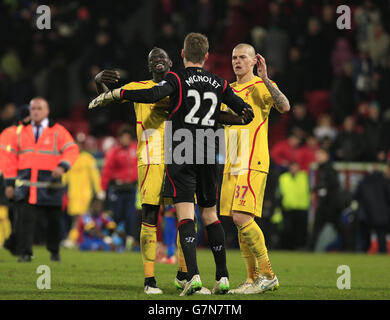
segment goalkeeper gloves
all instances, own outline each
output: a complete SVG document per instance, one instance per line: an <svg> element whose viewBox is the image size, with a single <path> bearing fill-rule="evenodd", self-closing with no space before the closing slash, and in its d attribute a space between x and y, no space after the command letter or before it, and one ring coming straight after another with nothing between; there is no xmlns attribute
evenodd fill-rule
<svg viewBox="0 0 390 320"><path fill-rule="evenodd" d="M96 107L103 106L104 106L114 101L121 101L121 95L120 97L121 90L120 88L108 91L101 94L90 102L88 108L88 109L92 109Z"/></svg>

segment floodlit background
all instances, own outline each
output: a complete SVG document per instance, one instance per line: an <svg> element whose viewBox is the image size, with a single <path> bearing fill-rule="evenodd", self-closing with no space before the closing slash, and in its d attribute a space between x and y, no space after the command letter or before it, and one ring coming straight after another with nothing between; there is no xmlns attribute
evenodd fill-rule
<svg viewBox="0 0 390 320"><path fill-rule="evenodd" d="M387 252L390 248L388 236L390 216L390 170L386 164L390 159L390 1L229 0L216 0L68 1L49 2L2 0L0 6L0 132L14 122L19 110L35 96L43 96L49 101L53 118L65 126L96 159L100 170L104 165L104 156L113 144L122 125L130 125L135 133L136 124L134 110L127 104L87 112L87 104L96 94L93 77L103 69L115 69L121 72L121 85L129 82L151 79L147 66L147 54L155 46L165 49L173 60L173 71L183 68L180 53L184 37L189 32L201 32L209 37L211 55L204 68L234 82L231 64L231 50L237 43L248 42L266 58L269 76L287 96L292 107L290 112L282 116L273 111L270 116L269 145L272 161L260 224L264 232L268 249L368 252ZM315 153L320 147L328 151L332 167L336 170L337 181L331 185L321 179L321 163ZM352 30L338 30L336 9L339 4L350 5ZM51 30L38 30L36 8L42 4L50 5L51 12ZM223 220L229 248L237 248L236 231L230 220ZM65 210L63 238L65 245L70 227L69 218ZM134 243L132 247L136 250L139 227L139 218L133 231ZM201 225L199 229L199 245L207 245ZM9 208L2 191L2 210ZM299 183L293 179L297 173L302 177ZM0 246L8 234L3 231ZM37 237L36 244L44 243L44 239ZM328 196L325 204L320 200ZM81 179L80 185L89 182ZM12 209L8 213L12 221Z"/></svg>

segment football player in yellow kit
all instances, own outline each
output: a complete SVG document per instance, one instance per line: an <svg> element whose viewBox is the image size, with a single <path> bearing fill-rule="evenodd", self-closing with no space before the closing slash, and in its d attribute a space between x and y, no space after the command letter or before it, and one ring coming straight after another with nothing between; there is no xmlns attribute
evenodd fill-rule
<svg viewBox="0 0 390 320"><path fill-rule="evenodd" d="M138 142L137 147L138 185L142 207L142 223L141 228L140 241L144 270L144 292L147 294L161 294L162 290L157 285L155 278L154 271L157 243L156 232L160 205L163 204L161 194L165 169L164 166L164 145L163 143L165 122L168 116L169 98L166 98L156 103L147 104L139 103L134 103L134 107L136 115L137 131L137 136ZM148 58L148 68L154 78L150 80L130 82L121 88L128 90L145 89L150 88L158 84L170 70L172 63L168 55L163 49L157 48L153 48L150 52ZM98 94L109 90L104 83L109 83L114 84L118 82L120 77L119 72L112 70L105 70L97 74L95 78ZM184 266L180 266L180 259L179 266L186 271Z"/></svg>
<svg viewBox="0 0 390 320"><path fill-rule="evenodd" d="M254 119L249 125L243 126L225 127L227 153L221 190L220 207L220 214L224 216L231 216L238 230L240 249L246 264L248 276L246 281L237 288L229 291L229 293L241 293L245 294L258 293L268 290L273 290L279 286L278 280L271 267L262 231L254 220L255 217L261 217L264 193L269 165L268 134L268 121L271 107L276 108L281 114L290 110L289 100L281 92L273 81L268 78L265 60L261 55L257 54L252 46L247 44L239 44L233 49L232 58L232 64L237 81L231 84L233 91L252 107L255 115ZM258 76L254 76L253 69L257 63Z"/></svg>

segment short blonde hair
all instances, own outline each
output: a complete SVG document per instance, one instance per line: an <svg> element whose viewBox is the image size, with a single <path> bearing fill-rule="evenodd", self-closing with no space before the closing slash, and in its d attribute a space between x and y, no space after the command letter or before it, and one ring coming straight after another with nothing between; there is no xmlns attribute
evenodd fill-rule
<svg viewBox="0 0 390 320"><path fill-rule="evenodd" d="M184 58L188 61L195 63L202 63L204 60L209 48L208 38L204 35L199 33L190 33L185 37L184 44Z"/></svg>

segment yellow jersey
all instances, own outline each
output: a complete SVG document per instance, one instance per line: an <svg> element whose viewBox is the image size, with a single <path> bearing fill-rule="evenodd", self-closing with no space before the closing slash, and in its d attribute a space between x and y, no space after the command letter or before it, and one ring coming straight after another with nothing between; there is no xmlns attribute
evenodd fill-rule
<svg viewBox="0 0 390 320"><path fill-rule="evenodd" d="M252 106L255 116L253 120L250 124L241 126L225 126L226 150L226 156L224 169L224 173L238 174L243 170L254 170L268 173L269 169L268 132L268 119L271 108L274 104L273 98L260 77L256 76L253 79L243 84L239 84L235 82L230 85L235 93L247 103ZM232 112L224 104L221 108Z"/></svg>
<svg viewBox="0 0 390 320"><path fill-rule="evenodd" d="M88 151L81 151L78 158L69 171L64 174L62 178L64 184L68 184L68 196L69 200L68 205L68 213L71 215L80 215L85 213L89 209L90 203L93 197L94 193L99 193L101 190L101 179L99 170L97 166L95 158Z"/></svg>
<svg viewBox="0 0 390 320"><path fill-rule="evenodd" d="M164 164L164 138L165 122L168 118L169 114L169 98L167 97L157 102L149 104L141 103L134 103L137 126L137 137L138 141L137 148L137 162L138 166L153 164ZM131 82L123 86L122 89L127 90L149 89L158 84L152 80L146 80L148 81Z"/></svg>

